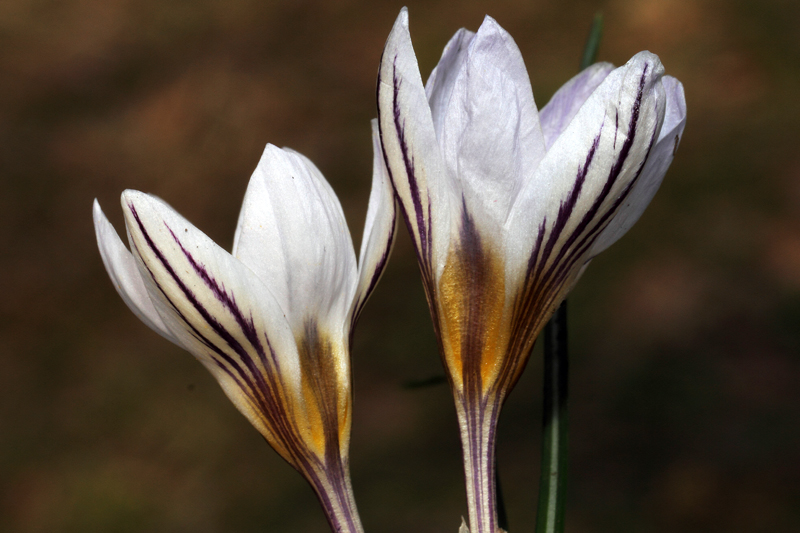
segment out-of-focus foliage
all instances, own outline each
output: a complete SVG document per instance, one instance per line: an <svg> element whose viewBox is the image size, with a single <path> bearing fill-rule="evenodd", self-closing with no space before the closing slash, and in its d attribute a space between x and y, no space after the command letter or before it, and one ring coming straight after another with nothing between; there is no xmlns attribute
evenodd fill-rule
<svg viewBox="0 0 800 533"><path fill-rule="evenodd" d="M68 2L7 0L0 5L0 271L0 530L14 532L131 531L325 531L326 524L310 489L259 437L195 360L145 328L122 304L103 271L91 224L91 200L97 196L121 230L118 194L127 186L160 195L218 242L229 245L247 181L266 142L292 147L313 159L339 193L352 228L361 229L372 174L369 119L375 116L375 80L381 49L401 5L360 0L326 2L73 0ZM635 228L595 262L571 297L571 458L567 526L569 532L620 531L797 531L800 527L800 320L800 100L800 5L787 1L617 0L568 2L410 2L411 31L424 76L435 65L443 46L459 26L477 29L486 10L515 37L524 55L539 106L575 71L593 14L602 7L606 24L599 59L620 64L642 48L659 54L668 72L684 82L689 112L684 141L657 197ZM454 531L466 510L454 410L445 386L408 390L402 384L442 373L412 250L403 229L394 256L356 331L353 357L355 396L352 450L354 488L367 531ZM533 524L537 483L541 364L537 351L501 419L499 461L511 532Z"/></svg>

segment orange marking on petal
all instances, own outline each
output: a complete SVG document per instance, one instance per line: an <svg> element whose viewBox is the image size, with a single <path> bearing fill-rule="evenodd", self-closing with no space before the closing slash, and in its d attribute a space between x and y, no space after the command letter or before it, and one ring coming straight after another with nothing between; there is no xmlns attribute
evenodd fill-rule
<svg viewBox="0 0 800 533"><path fill-rule="evenodd" d="M451 249L438 286L438 306L444 359L454 384L458 390L477 387L475 391L483 395L493 386L504 360L508 346L510 323L506 312L505 297L505 277L503 263L497 254L485 245L473 246L461 246Z"/></svg>
<svg viewBox="0 0 800 533"><path fill-rule="evenodd" d="M350 392L350 375L342 375L348 371L347 365L342 363L348 356L345 346L340 342L333 342L327 334L318 328L315 322L309 320L302 335L297 338L301 365L302 396L296 401L295 412L296 423L303 438L318 457L325 460L327 451L339 455L349 442L351 393Z"/></svg>

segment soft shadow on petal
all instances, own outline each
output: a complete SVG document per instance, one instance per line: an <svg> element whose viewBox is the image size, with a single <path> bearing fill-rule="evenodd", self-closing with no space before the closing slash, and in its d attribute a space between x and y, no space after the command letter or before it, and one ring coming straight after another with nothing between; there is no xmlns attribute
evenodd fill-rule
<svg viewBox="0 0 800 533"><path fill-rule="evenodd" d="M566 83L554 94L550 100L540 111L539 117L547 149L551 147L555 140L566 128L593 91L597 88L614 68L611 63L597 63L586 68Z"/></svg>
<svg viewBox="0 0 800 533"><path fill-rule="evenodd" d="M380 143L377 119L371 120L373 148L373 179L359 257L359 279L351 310L350 331L344 333L349 335L352 331L364 305L378 282L385 268L392 250L397 223L395 197L384 160Z"/></svg>
<svg viewBox="0 0 800 533"><path fill-rule="evenodd" d="M527 176L532 174L545 154L545 146L528 74L521 54L512 37L488 16L469 44L466 60L462 62L445 112L444 123L438 136L449 180L459 185L468 210L474 214L477 223L492 222L495 229L505 221L512 202Z"/></svg>
<svg viewBox="0 0 800 533"><path fill-rule="evenodd" d="M403 7L390 34L382 56L377 87L380 135L384 156L397 197L417 251L426 287L431 287L435 271L442 267L448 250L449 228L449 190L444 178L442 163L430 109L409 34L407 9Z"/></svg>
<svg viewBox="0 0 800 533"><path fill-rule="evenodd" d="M93 208L93 218L98 246L103 262L116 290L126 304L142 322L165 338L182 347L181 342L168 330L155 308L150 298L137 266L134 258L102 211L98 201L94 199Z"/></svg>
<svg viewBox="0 0 800 533"><path fill-rule="evenodd" d="M595 242L589 255L593 257L606 249L624 235L639 219L657 191L674 157L683 134L686 121L686 106L683 85L672 76L665 76L662 81L666 96L666 109L658 140L651 150L644 168L637 182L615 216Z"/></svg>
<svg viewBox="0 0 800 533"><path fill-rule="evenodd" d="M277 298L296 335L301 331L308 316L314 316L320 327L343 324L351 302L350 298L356 285L357 266L351 238L338 198L320 172L308 159L294 151L267 145L246 192L234 240L233 255L256 274Z"/></svg>
<svg viewBox="0 0 800 533"><path fill-rule="evenodd" d="M162 201L146 194L129 190L122 194L122 204L132 249L149 294L167 328L211 371L233 403L288 461L295 462L286 441L297 438L281 433L286 415L276 405L292 405L293 398L300 398L300 371L295 340L277 301L255 274Z"/></svg>

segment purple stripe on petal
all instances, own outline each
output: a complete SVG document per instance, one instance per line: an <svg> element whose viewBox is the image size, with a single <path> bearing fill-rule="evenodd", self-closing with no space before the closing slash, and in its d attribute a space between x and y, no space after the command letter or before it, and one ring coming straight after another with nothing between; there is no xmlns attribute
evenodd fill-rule
<svg viewBox="0 0 800 533"><path fill-rule="evenodd" d="M189 329L190 334L199 342L205 346L219 358L212 357L216 365L230 377L250 399L255 404L262 404L261 399L254 397L252 393L257 389L247 376L237 361L223 351L201 333L183 314L178 307L167 294L159 283L156 276L148 266L144 265L156 287L163 296L174 312ZM141 255L135 243L132 244L136 250L137 254ZM230 367L235 368L236 374L231 371ZM146 241L150 235L145 235ZM134 217L138 216L134 213ZM241 380L245 380L244 384Z"/></svg>
<svg viewBox="0 0 800 533"><path fill-rule="evenodd" d="M599 213L620 176L635 141L649 64L644 66L637 93L632 108L627 134L611 167L599 193L563 244L555 251L555 244L559 239L574 206L579 182L591 163L590 156L579 170L575 185L566 199L561 203L557 217L540 258L538 242L529 261L527 280L520 299L515 305L517 315L521 321L512 326L512 339L527 339L533 328L538 327L526 318L538 316L554 305L561 288L571 274L580 266L575 263L584 257L599 234L608 223L629 194L642 171L646 157L640 163L633 177L610 206ZM619 118L618 113L615 122L614 146L619 135ZM517 342L510 352L528 349ZM648 155L654 144L655 132L647 149ZM592 149L598 146L599 134ZM544 267L547 263L551 264L545 271ZM550 260L550 255L555 252L555 256Z"/></svg>
<svg viewBox="0 0 800 533"><path fill-rule="evenodd" d="M602 205L610 193L620 174L636 138L636 129L639 119L641 102L644 95L644 89L649 65L646 65L640 79L637 95L633 105L631 118L626 138L615 161L610 170L603 187L591 206L584 215L574 230L563 245L551 266L551 270L558 264L566 253L570 250L576 239L580 237L596 216ZM618 113L615 124L614 145L618 136L619 126ZM595 150L599 142L600 134L598 134L590 154ZM587 157L587 163L584 169L584 174L590 163L589 157ZM642 166L637 170L636 178L641 170ZM563 213L560 208L559 216Z"/></svg>
<svg viewBox="0 0 800 533"><path fill-rule="evenodd" d="M547 243L543 252L539 270L533 274L534 278L538 278L541 273L540 269L545 267L546 260L551 254L556 243L560 237L574 209L583 187L589 169L596 153L602 133L602 125L601 130L597 135L586 157L583 165L579 166L576 178L573 187L566 200L561 202L555 223L549 234Z"/></svg>
<svg viewBox="0 0 800 533"><path fill-rule="evenodd" d="M200 341L235 370L239 378L232 375L230 370L219 361L215 361L259 407L269 424L270 428L290 455L294 466L302 469L309 476L314 468L308 459L316 460L315 456L310 453L289 419L281 400L275 397L282 388L276 372L270 372L266 376L258 370L249 354L244 348L206 309L178 275L161 250L157 247L141 221L133 204L128 204L140 230L148 245L187 299L204 320L226 343L237 355L239 359L247 367L248 373L241 368L236 360L204 336L178 311L179 316ZM276 355L270 344L270 361L276 361ZM160 289L173 308L177 311L177 306L171 302L162 289ZM259 356L266 361L262 346ZM253 398L247 391L258 395ZM242 316L240 321L247 322Z"/></svg>
<svg viewBox="0 0 800 533"><path fill-rule="evenodd" d="M539 255L547 225L547 217L544 216L539 226L536 241L532 253L529 258L526 271L526 278L530 279L538 263Z"/></svg>
<svg viewBox="0 0 800 533"><path fill-rule="evenodd" d="M198 263L189 251L188 252L170 227L164 223L176 243L181 249L197 275L201 278L217 299L229 312L234 318L247 339L265 363L264 353L264 349L261 343L252 318L252 312L249 318L245 318L241 310L236 303L234 294L228 294L223 285L217 282L208 272L204 265Z"/></svg>
<svg viewBox="0 0 800 533"><path fill-rule="evenodd" d="M574 256L582 256L585 251L593 244L595 240L617 212L619 208L627 198L640 177L646 162L655 143L657 138L658 130L654 129L651 135L645 157L641 161L633 177L628 183L618 197L596 222L566 259L569 260ZM640 83L640 90L635 107L635 116L638 122L638 113L641 100L643 85L643 79ZM618 163L617 177L621 171L622 164ZM631 137L636 133L629 128L628 136ZM581 249L580 253L575 254L577 249Z"/></svg>
<svg viewBox="0 0 800 533"><path fill-rule="evenodd" d="M586 228L595 217L601 206L610 193L620 174L636 138L636 128L638 124L641 104L649 65L645 65L640 81L636 98L633 105L631 118L626 138L621 147L616 160L612 167L601 191L590 208L585 214L573 233L563 247L562 252L570 247L574 241ZM615 145L619 127L618 116L615 125Z"/></svg>
<svg viewBox="0 0 800 533"><path fill-rule="evenodd" d="M405 125L400 107L399 97L402 81L397 74L397 55L393 61L393 113L395 128L407 175L409 188L414 208L417 231L420 241L419 252L424 265L429 269L432 251L431 234L431 211L430 200L425 207L423 206L418 182L415 175L415 166L413 158L410 153L405 133ZM428 223L424 222L427 213ZM404 213L407 219L409 213Z"/></svg>
<svg viewBox="0 0 800 533"><path fill-rule="evenodd" d="M200 302L192 290L188 288L161 251L155 244L139 217L134 204L129 204L130 209L145 240L162 265L181 290L189 302L212 328L228 345L238 355L240 359L247 367L253 377L259 381L258 385L264 385L263 376L253 365L252 360L247 352L241 345L208 311ZM161 291L181 318L196 334L205 339L189 322L159 286ZM230 357L219 349L219 354L224 356L227 362L236 368L248 382L246 375ZM207 345L216 346L209 341L204 340ZM150 272L151 276L155 280L154 274ZM253 390L260 390L256 386ZM172 230L167 228L173 235ZM261 390L266 390L262 386Z"/></svg>
<svg viewBox="0 0 800 533"><path fill-rule="evenodd" d="M381 277L390 256L390 252L392 248L396 229L396 225L393 225L388 237L385 248L377 264L376 265L369 283L365 291L360 295L360 299L356 306L351 318L350 329L350 335L352 336L356 323L368 299Z"/></svg>

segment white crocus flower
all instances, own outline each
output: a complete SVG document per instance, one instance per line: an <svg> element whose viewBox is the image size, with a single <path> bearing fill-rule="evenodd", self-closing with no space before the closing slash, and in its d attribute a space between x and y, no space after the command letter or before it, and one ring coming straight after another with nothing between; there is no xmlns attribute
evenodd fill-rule
<svg viewBox="0 0 800 533"><path fill-rule="evenodd" d="M124 301L140 319L157 332L193 354L214 375L229 398L285 460L305 476L315 490L334 531L362 532L351 489L348 462L352 402L349 352L351 335L357 318L386 265L394 237L395 203L377 139L377 126L373 120L374 168L372 187L358 266L341 206L333 190L310 160L295 152L268 144L249 184L236 231L232 255L225 251L161 200L141 192L126 190L121 199L130 246L129 252L95 201L94 220L99 248L107 270Z"/></svg>
<svg viewBox="0 0 800 533"><path fill-rule="evenodd" d="M623 235L637 220L657 190L677 148L685 123L685 102L681 83L664 75L658 56L642 51L620 69L602 63L587 68L561 88L541 111L537 111L527 72L515 41L489 16L476 33L462 29L448 42L440 61L424 87L409 35L407 10L402 10L391 32L382 57L378 83L379 126L385 161L416 249L440 350L454 393L461 430L469 504L470 529L474 533L493 533L497 530L494 478L495 429L500 407L525 366L538 333L583 272L589 261Z"/></svg>

